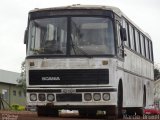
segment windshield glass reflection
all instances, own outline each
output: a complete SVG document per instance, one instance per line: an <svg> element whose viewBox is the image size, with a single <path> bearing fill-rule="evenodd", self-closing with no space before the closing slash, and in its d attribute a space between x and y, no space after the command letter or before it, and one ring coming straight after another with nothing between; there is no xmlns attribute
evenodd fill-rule
<svg viewBox="0 0 160 120"><path fill-rule="evenodd" d="M45 19L40 19L34 20L30 23L29 30L30 28L29 36L30 40L29 41L29 55L36 54L55 54L62 55L66 54L67 29L67 19L65 18L47 18Z"/></svg>
<svg viewBox="0 0 160 120"><path fill-rule="evenodd" d="M76 56L77 55L84 55L89 57L91 55L106 55L115 54L113 27L113 24L110 18L95 17L71 17L71 19L66 18L68 17L59 17L57 18L49 18L32 20L29 25L29 38L27 55L40 55L42 54L47 55L45 54L52 55L67 55L67 51L67 50L71 50L68 53L68 54ZM70 45L66 45L69 40ZM70 24L67 24L69 19L70 21ZM66 36L69 35L69 37ZM66 39L69 38L68 40Z"/></svg>
<svg viewBox="0 0 160 120"><path fill-rule="evenodd" d="M84 52L90 55L99 55L110 54L114 54L114 42L113 29L112 22L110 19L106 18L88 17L73 17L71 23L71 32L72 42L74 45L75 46L79 48L79 49L74 49L74 47L72 47L71 52L72 55L82 55L83 53ZM80 48L82 50L79 50Z"/></svg>

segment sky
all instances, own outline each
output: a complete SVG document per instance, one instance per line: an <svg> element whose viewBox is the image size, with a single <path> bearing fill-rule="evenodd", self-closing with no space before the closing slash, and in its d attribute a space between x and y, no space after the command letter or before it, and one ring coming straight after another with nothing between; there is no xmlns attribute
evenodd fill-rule
<svg viewBox="0 0 160 120"><path fill-rule="evenodd" d="M114 6L119 8L136 24L144 31L148 33L150 35L153 42L153 46L154 58L155 64L160 66L160 0L1 0L0 5L0 59L0 69L17 72L21 72L21 64L25 59L26 53L26 49L24 43L23 45L24 34L25 28L26 30L28 16L28 12L36 8L45 8L58 6L62 6L76 4L102 5L110 6Z"/></svg>

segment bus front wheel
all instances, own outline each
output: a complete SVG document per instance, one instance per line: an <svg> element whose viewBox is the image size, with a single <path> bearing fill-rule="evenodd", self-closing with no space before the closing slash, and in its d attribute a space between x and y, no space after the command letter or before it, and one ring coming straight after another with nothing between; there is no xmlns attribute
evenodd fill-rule
<svg viewBox="0 0 160 120"><path fill-rule="evenodd" d="M37 115L40 116L55 116L55 117L59 115L58 109L56 109L50 106L37 106Z"/></svg>
<svg viewBox="0 0 160 120"><path fill-rule="evenodd" d="M118 93L117 98L118 96L117 107L117 117L119 118L123 118L123 89L122 80L119 81L118 89Z"/></svg>

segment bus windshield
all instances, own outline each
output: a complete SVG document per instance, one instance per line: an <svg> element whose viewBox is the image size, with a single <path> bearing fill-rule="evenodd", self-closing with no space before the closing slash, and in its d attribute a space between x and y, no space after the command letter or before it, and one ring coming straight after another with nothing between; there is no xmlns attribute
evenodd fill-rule
<svg viewBox="0 0 160 120"><path fill-rule="evenodd" d="M39 55L43 54L56 55L66 55L68 54L73 56L80 55L111 55L115 53L114 40L113 24L110 18L104 17L71 17L70 19L66 17L57 17L55 18L48 18L31 20L29 26L29 35L28 50L27 55ZM68 53L67 50L71 50ZM66 44L69 42L71 44Z"/></svg>

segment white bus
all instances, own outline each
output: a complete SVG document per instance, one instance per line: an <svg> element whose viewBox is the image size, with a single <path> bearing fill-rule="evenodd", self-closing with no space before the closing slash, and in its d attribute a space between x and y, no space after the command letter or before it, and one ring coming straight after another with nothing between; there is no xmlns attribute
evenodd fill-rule
<svg viewBox="0 0 160 120"><path fill-rule="evenodd" d="M27 101L28 105L37 105L37 112L39 116L52 115L57 116L60 109L79 110L79 115L96 115L97 110L101 110L106 112L106 115L115 115L122 116L123 110L126 110L128 114L136 112L138 114L142 113L142 108L153 103L153 61L152 42L150 36L144 32L128 18L117 8L108 6L80 5L73 5L69 6L49 8L45 9L36 9L29 12L28 23L27 29L26 29L24 42L26 45L26 69L27 91Z"/></svg>

